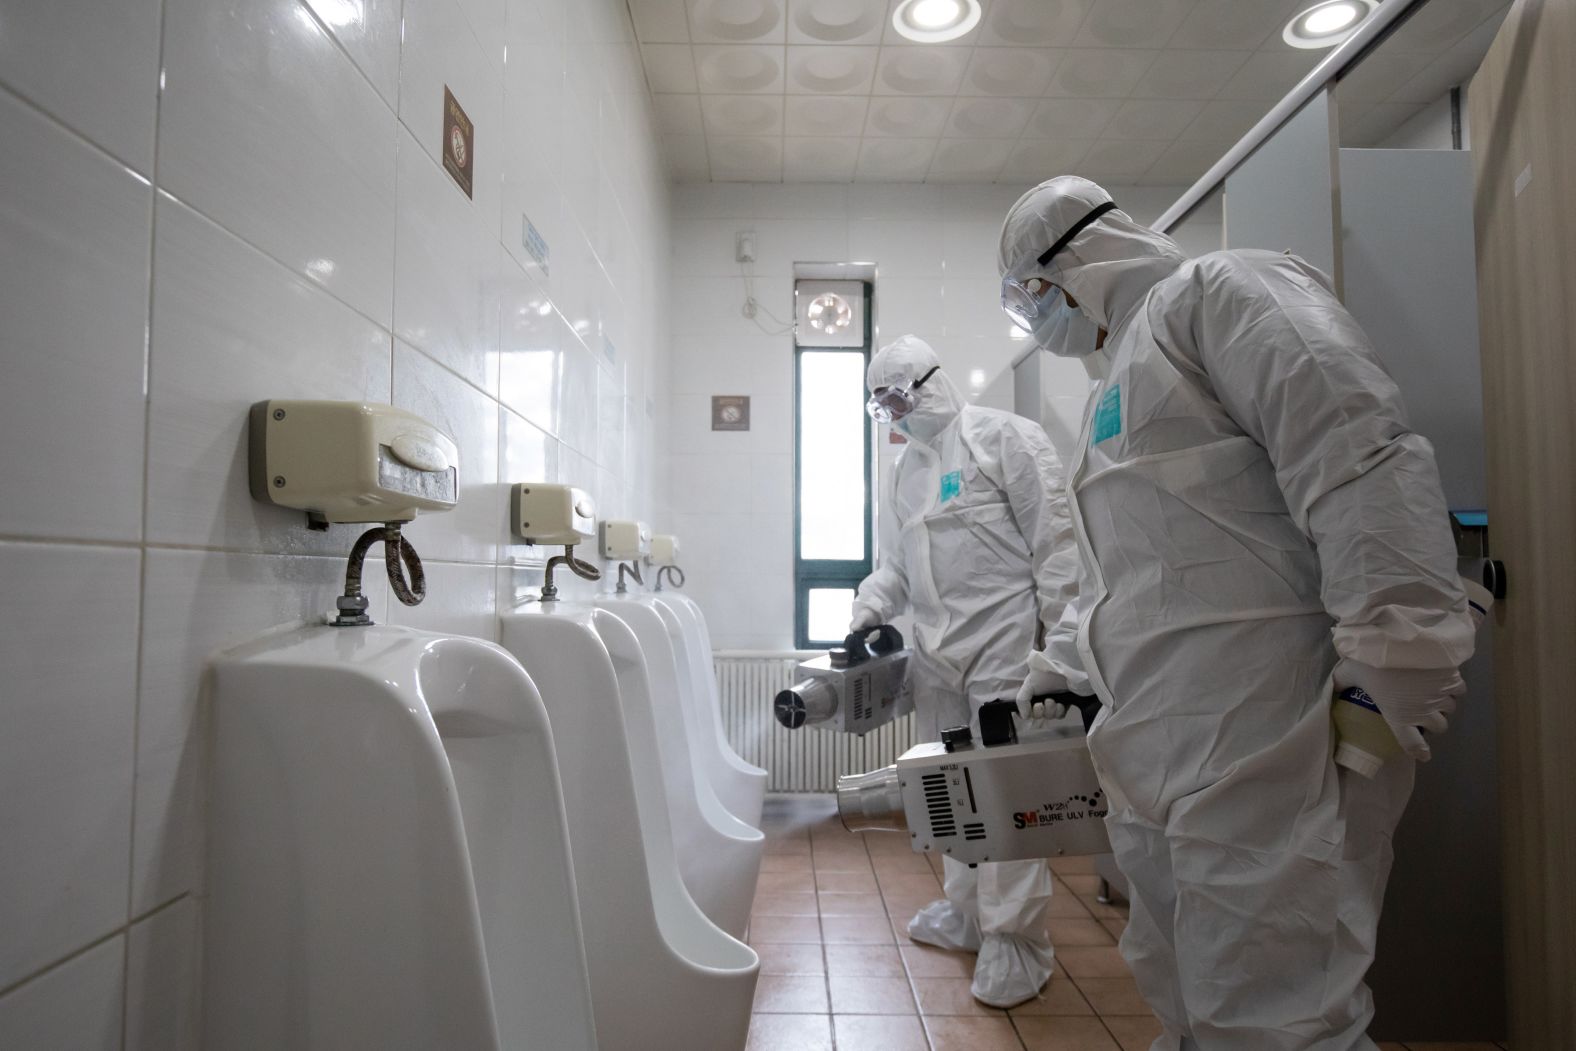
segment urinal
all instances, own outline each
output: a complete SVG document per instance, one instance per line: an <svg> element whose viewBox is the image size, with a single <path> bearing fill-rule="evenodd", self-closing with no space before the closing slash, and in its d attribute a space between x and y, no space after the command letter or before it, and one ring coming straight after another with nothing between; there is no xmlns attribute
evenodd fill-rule
<svg viewBox="0 0 1576 1051"><path fill-rule="evenodd" d="M207 684L212 750L208 815L208 897L205 903L203 1048L216 1050L265 1049L597 1048L559 771L546 712L531 680L511 656L491 643L394 627L317 627L281 632L218 655L210 664Z"/></svg>
<svg viewBox="0 0 1576 1051"><path fill-rule="evenodd" d="M671 591L652 594L655 601L670 611L677 621L679 637L688 656L688 667L680 669L681 684L688 677L688 694L698 715L698 725L692 738L697 756L720 797L731 812L752 827L760 827L767 777L767 771L747 762L734 751L723 730L710 641L703 614L692 600Z"/></svg>
<svg viewBox="0 0 1576 1051"><path fill-rule="evenodd" d="M713 922L736 938L744 938L764 850L764 835L729 812L693 760L689 725L696 716L680 695L675 648L655 602L641 595L600 596L595 604L616 614L636 636L642 661L624 664L619 672L620 693L642 695L652 711L674 845L682 879L692 898Z"/></svg>
<svg viewBox="0 0 1576 1051"><path fill-rule="evenodd" d="M736 1051L745 1044L759 961L754 951L710 922L684 887L674 850L656 741L657 731L648 698L620 693L620 670L643 662L635 635L615 614L587 604L558 601L528 604L499 618L503 644L526 666L539 687L553 727L564 788L598 1038L604 1051L643 1051L656 1048L692 1051Z"/></svg>

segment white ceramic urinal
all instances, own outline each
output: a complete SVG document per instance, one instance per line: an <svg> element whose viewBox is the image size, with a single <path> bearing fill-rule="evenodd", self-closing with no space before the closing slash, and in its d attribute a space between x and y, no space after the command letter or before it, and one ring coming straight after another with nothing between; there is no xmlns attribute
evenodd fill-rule
<svg viewBox="0 0 1576 1051"><path fill-rule="evenodd" d="M689 724L696 716L680 695L675 648L655 602L641 595L612 595L599 597L597 605L616 614L632 631L639 644L641 661L619 664L620 692L645 695L653 715L676 855L684 883L697 904L713 922L736 938L744 938L764 848L764 835L729 812L693 760ZM605 639L611 653L615 648L612 640Z"/></svg>
<svg viewBox="0 0 1576 1051"><path fill-rule="evenodd" d="M754 951L713 924L691 898L682 881L674 851L649 698L620 693L620 667L642 661L636 637L616 615L580 602L531 603L501 617L502 642L527 668L540 689L552 723L563 782L597 1032L603 1051L679 1049L686 1051L736 1051L745 1044L759 961Z"/></svg>
<svg viewBox="0 0 1576 1051"><path fill-rule="evenodd" d="M554 742L542 701L518 662L493 643L397 628L318 626L272 635L219 655L211 662L208 683L212 744L203 961L205 973L202 1047L211 1051L263 1049L597 1048Z"/></svg>
<svg viewBox="0 0 1576 1051"><path fill-rule="evenodd" d="M652 594L652 598L677 621L668 625L688 656L688 666L680 669L681 687L688 678L687 695L697 717L692 741L696 752L719 797L733 814L754 828L760 825L767 778L767 771L745 761L734 750L723 730L710 641L703 614L693 600L669 591Z"/></svg>

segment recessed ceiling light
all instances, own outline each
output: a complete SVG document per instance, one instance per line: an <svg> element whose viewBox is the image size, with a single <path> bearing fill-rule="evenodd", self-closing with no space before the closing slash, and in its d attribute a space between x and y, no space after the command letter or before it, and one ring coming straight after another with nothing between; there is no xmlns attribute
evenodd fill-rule
<svg viewBox="0 0 1576 1051"><path fill-rule="evenodd" d="M1378 0L1326 0L1295 14L1283 31L1283 40L1290 46L1303 49L1320 49L1332 47L1346 40L1356 29L1378 7Z"/></svg>
<svg viewBox="0 0 1576 1051"><path fill-rule="evenodd" d="M979 0L902 0L893 13L893 26L901 36L919 43L940 43L960 38L972 30L980 21L982 12Z"/></svg>

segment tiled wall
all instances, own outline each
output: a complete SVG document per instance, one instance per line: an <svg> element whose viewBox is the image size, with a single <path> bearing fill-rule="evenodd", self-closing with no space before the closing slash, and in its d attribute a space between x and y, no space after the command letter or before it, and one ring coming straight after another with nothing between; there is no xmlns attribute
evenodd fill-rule
<svg viewBox="0 0 1576 1051"><path fill-rule="evenodd" d="M245 423L248 404L268 396L393 401L452 433L460 449L461 506L407 529L428 566L429 600L410 610L375 593L376 619L493 637L496 607L537 572L506 532L505 487L511 480L563 479L592 490L605 514L651 515L653 447L666 401L667 189L652 145L646 93L621 0L0 0L0 587L0 829L0 1048L178 1048L195 1046L202 890L200 668L210 652L331 607L356 526L310 534L296 514L255 504L246 491ZM467 197L438 163L445 86L476 124L474 198ZM550 247L545 267L523 245L525 216Z"/></svg>
<svg viewBox="0 0 1576 1051"><path fill-rule="evenodd" d="M771 334L741 314L745 286L735 256L735 233L748 229L756 234L755 294L767 311L791 320L793 267L796 262L875 262L876 346L912 332L932 343L952 378L981 403L1010 410L1014 404L1008 366L1025 345L1009 335L1012 326L1000 308L996 256L1001 221L1026 186L776 184L684 184L674 189L672 234L671 385L667 504L659 518L681 537L689 592L707 613L714 648L776 650L792 649L793 495L792 336ZM1141 221L1151 221L1179 196L1183 187L1112 187L1120 204ZM713 394L750 395L753 423L750 432L711 432L709 400ZM1062 400L1081 404L1089 383L1081 365L1059 361L1053 376ZM1184 247L1205 251L1219 247L1218 219L1205 215ZM882 472L888 469L900 447L878 441Z"/></svg>

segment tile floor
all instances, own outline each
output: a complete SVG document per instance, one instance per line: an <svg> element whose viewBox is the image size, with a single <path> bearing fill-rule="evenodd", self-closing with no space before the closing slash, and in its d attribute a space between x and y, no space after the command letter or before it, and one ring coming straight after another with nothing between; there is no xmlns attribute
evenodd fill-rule
<svg viewBox="0 0 1576 1051"><path fill-rule="evenodd" d="M983 1007L969 993L974 956L915 945L906 935L907 920L920 907L940 896L940 859L912 853L905 835L890 833L851 834L842 828L829 795L769 796L763 820L767 845L751 919L749 940L762 962L747 1051L1080 1051L1146 1051L1159 1031L1115 946L1126 922L1126 908L1097 902L1099 880L1084 857L1052 862L1056 882L1047 929L1056 948L1057 971L1039 998L1006 1012ZM1494 1044L1381 1044L1382 1051L1494 1051Z"/></svg>

